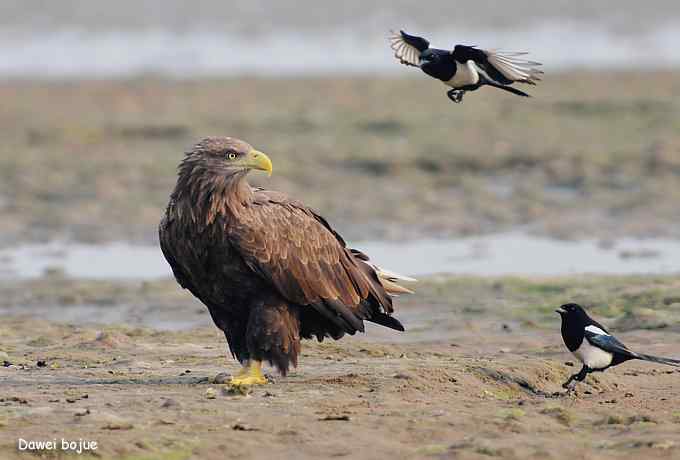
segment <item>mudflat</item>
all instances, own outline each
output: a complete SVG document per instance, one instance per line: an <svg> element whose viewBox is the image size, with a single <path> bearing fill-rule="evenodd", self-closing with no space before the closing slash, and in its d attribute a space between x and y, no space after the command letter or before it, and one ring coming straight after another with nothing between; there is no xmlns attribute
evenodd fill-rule
<svg viewBox="0 0 680 460"><path fill-rule="evenodd" d="M397 315L407 328L405 334L370 326L366 335L304 345L299 368L285 377L273 375L270 384L247 391L233 390L224 382L238 368L204 308L172 280L130 281L73 279L49 268L44 276L30 280L0 279L0 458L73 458L72 450L19 451L22 442L74 442L82 457L140 459L327 457L368 458L674 458L680 455L679 374L675 368L632 362L590 377L571 395L564 394L560 384L579 368L561 342L556 306L571 300L582 304L635 351L680 357L680 283L672 276L502 278L435 276L420 281L415 295L398 298ZM152 243L184 149L207 135L237 135L269 154L275 164L272 179L252 174L252 183L283 191L318 209L350 241L472 235L518 229L567 239L596 238L607 244L623 236L679 236L677 205L680 194L680 104L677 73L578 73L552 74L526 101L484 90L467 96L462 107L449 102L439 84L418 78L335 78L186 80L138 79L55 82L0 81L0 245L57 240L95 243L121 241Z"/></svg>
<svg viewBox="0 0 680 460"><path fill-rule="evenodd" d="M316 208L349 240L468 235L503 231L521 226L532 232L566 238L640 236L679 236L677 204L680 194L680 101L677 71L649 73L555 73L531 91L533 99L522 99L486 88L470 95L460 107L446 99L444 86L418 75L411 78L370 77L191 80L136 79L50 82L0 81L0 213L0 243L70 239L89 242L124 240L152 242L184 151L205 135L232 135L246 140L273 158L274 173L271 179L252 174L252 183L285 192Z"/></svg>
<svg viewBox="0 0 680 460"><path fill-rule="evenodd" d="M299 368L284 377L273 375L270 384L242 392L222 382L239 367L227 354L224 338L210 323L203 308L170 280L143 283L72 280L53 275L37 280L1 284L3 306L24 303L26 316L3 316L0 377L0 458L27 458L27 452L18 450L18 440L97 441L96 458L158 459L295 457L300 458L589 458L674 458L679 452L680 419L677 369L634 361L589 378L568 396L560 384L579 368L562 344L555 307L567 299L582 302L633 349L661 355L680 356L679 283L672 277L467 278L442 276L421 281L416 295L398 299L397 314L408 328L404 334L371 326L365 335L321 343L305 342ZM137 320L126 317L127 325L44 321L31 317L31 311L40 304L62 309L73 305L101 311L106 317L134 303ZM169 317L190 323L192 316L206 326L176 331L136 326L144 317ZM73 458L58 450L33 452L39 458Z"/></svg>

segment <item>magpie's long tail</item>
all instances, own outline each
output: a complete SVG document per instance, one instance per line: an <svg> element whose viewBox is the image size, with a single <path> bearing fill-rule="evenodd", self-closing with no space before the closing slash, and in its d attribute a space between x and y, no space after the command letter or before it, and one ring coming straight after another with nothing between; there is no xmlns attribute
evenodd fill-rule
<svg viewBox="0 0 680 460"><path fill-rule="evenodd" d="M498 84L492 81L486 80L485 84L496 88L504 90L519 96L526 97L531 97L530 95L518 89L509 86Z"/></svg>
<svg viewBox="0 0 680 460"><path fill-rule="evenodd" d="M680 360L662 357L659 357L650 355L646 355L637 353L636 356L639 359L662 364L678 367L680 367Z"/></svg>

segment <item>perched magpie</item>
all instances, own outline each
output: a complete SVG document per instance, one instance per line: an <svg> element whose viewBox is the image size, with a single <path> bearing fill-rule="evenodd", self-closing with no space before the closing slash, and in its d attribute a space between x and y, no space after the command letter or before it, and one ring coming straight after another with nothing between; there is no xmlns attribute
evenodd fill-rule
<svg viewBox="0 0 680 460"><path fill-rule="evenodd" d="M389 38L395 57L403 64L417 67L430 76L438 79L451 88L446 94L453 102L460 103L466 91L473 91L485 85L501 89L523 97L531 97L526 93L510 86L515 82L535 85L543 72L537 68L541 63L525 60L518 57L528 54L524 52L507 52L483 50L474 46L456 45L452 51L431 48L428 40L399 31L399 33L393 32Z"/></svg>
<svg viewBox="0 0 680 460"><path fill-rule="evenodd" d="M608 332L606 328L588 316L582 307L574 303L569 303L561 306L556 312L561 315L561 331L564 342L569 350L583 365L579 373L573 375L563 384L563 388L568 388L572 381L583 381L588 373L601 371L629 360L636 359L680 367L680 360L641 354L631 351L622 343Z"/></svg>

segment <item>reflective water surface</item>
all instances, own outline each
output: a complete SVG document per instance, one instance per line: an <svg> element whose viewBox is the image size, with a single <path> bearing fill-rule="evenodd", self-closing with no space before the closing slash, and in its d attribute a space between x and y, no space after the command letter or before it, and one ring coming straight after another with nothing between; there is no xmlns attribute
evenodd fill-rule
<svg viewBox="0 0 680 460"><path fill-rule="evenodd" d="M391 270L411 276L422 276L438 273L461 274L487 276L518 275L558 275L582 273L605 274L664 274L680 272L680 240L650 239L646 240L626 239L606 244L593 240L567 241L530 236L522 233L505 233L478 237L455 239L430 239L401 242L373 241L357 242L350 245L367 253L374 262ZM159 248L152 246L140 246L123 243L100 245L68 244L55 242L43 245L29 245L0 250L0 278L36 278L49 271L57 270L75 278L112 279L152 279L172 276Z"/></svg>

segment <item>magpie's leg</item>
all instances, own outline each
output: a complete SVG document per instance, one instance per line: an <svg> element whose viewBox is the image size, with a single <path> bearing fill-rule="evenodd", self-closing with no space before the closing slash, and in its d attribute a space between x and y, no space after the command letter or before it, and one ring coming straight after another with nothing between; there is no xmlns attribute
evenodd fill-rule
<svg viewBox="0 0 680 460"><path fill-rule="evenodd" d="M466 91L453 89L447 92L447 94L450 100L456 103L461 103L465 92Z"/></svg>
<svg viewBox="0 0 680 460"><path fill-rule="evenodd" d="M570 385L572 381L583 381L591 370L585 365L583 365L582 369L577 373L570 376L568 380L562 385L563 388L568 389L570 388Z"/></svg>

